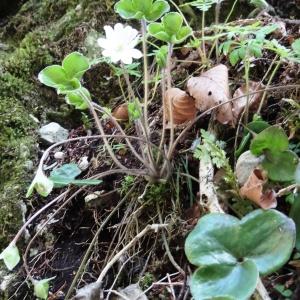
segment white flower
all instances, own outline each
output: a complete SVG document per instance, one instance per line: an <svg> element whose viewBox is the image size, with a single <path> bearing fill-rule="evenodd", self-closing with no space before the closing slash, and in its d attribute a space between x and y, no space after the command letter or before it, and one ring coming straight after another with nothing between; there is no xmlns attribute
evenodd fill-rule
<svg viewBox="0 0 300 300"><path fill-rule="evenodd" d="M109 57L113 63L117 63L119 60L125 64L132 64L133 58L138 59L142 57L142 52L134 48L137 44L139 39L138 31L134 29L130 26L125 26L125 28L122 24L118 23L113 28L110 26L103 26L106 34L106 38L99 38L97 41L99 46L104 49L102 53L104 57Z"/></svg>
<svg viewBox="0 0 300 300"><path fill-rule="evenodd" d="M41 196L46 197L50 194L54 186L54 185L53 181L52 181L45 176L44 172L40 169L38 169L36 175L33 180L27 191L26 197L29 197L32 193L34 189L38 192Z"/></svg>

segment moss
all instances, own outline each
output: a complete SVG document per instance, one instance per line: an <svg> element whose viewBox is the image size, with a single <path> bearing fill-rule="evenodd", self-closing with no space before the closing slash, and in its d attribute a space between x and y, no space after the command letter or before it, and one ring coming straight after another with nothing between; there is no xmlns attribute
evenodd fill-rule
<svg viewBox="0 0 300 300"><path fill-rule="evenodd" d="M5 25L0 30L1 42L5 44L5 51L0 51L0 162L1 166L0 177L0 248L6 245L13 234L15 234L22 220L20 206L31 176L28 167L28 161L36 159L35 147L37 140L35 131L36 125L31 116L37 117L42 123L47 116L47 112L56 110L60 114L58 107L60 101L53 90L40 86L35 76L41 69L50 64L61 61L64 56L74 50L84 51L84 43L87 35L92 28L98 31L102 30L103 23L111 14L114 1L109 0L103 1L88 0L83 3L79 0L48 0L42 1L28 0L15 15L11 17ZM73 118L73 114L62 110L63 118ZM110 18L112 22L114 18Z"/></svg>
<svg viewBox="0 0 300 300"><path fill-rule="evenodd" d="M22 221L22 213L20 207L22 202L24 191L27 184L28 168L28 162L33 158L35 141L35 135L32 134L35 128L35 124L24 107L13 98L5 97L1 97L0 102L0 110L1 114L0 121L1 134L0 139L0 201L1 205L0 214L0 249L9 242L11 235L15 233Z"/></svg>

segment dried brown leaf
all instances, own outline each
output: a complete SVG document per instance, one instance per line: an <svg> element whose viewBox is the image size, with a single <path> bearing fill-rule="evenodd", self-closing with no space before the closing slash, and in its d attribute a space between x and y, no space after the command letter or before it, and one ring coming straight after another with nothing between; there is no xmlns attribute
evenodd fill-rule
<svg viewBox="0 0 300 300"><path fill-rule="evenodd" d="M272 190L268 190L264 191L264 186L267 181L267 177L265 173L261 170L260 169L256 169L254 170L253 170L247 181L242 187L240 190L240 195L252 201L262 208L265 209L275 208L277 206L276 193Z"/></svg>
<svg viewBox="0 0 300 300"><path fill-rule="evenodd" d="M234 122L236 124L238 119L245 108L247 104L247 89L246 85L242 85L241 87L236 90L233 96L233 98L240 97L242 97L237 100L233 101L232 106L233 106L233 110ZM249 110L256 110L258 107L262 96L262 92L249 96ZM250 81L249 84L249 93L253 93L254 92L262 89L263 85L259 82Z"/></svg>
<svg viewBox="0 0 300 300"><path fill-rule="evenodd" d="M191 96L195 98L195 107L201 111L205 111L218 105L226 102L230 99L230 95L228 79L228 68L224 65L221 64L205 72L199 77L193 77L188 80L187 84L187 88L188 92ZM232 103L227 103L216 109L215 117L220 123L225 124L233 124Z"/></svg>
<svg viewBox="0 0 300 300"><path fill-rule="evenodd" d="M174 125L182 124L195 118L197 110L196 111L195 103L194 99L185 92L178 88L172 88L166 91L164 106L165 104L166 120L170 121L169 101L171 101L173 113L173 119Z"/></svg>
<svg viewBox="0 0 300 300"><path fill-rule="evenodd" d="M125 121L129 120L128 107L129 106L125 103L120 105L113 110L112 114L117 120L121 121Z"/></svg>

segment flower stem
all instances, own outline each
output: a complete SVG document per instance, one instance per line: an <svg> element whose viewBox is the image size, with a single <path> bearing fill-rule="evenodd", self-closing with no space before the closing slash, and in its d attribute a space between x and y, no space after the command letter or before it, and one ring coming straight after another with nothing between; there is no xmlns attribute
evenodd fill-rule
<svg viewBox="0 0 300 300"><path fill-rule="evenodd" d="M147 51L147 39L146 24L146 20L144 19L141 20L142 34L143 52L144 72L144 122L146 131L150 130L149 129L148 122L148 106L149 88L148 82L149 80L148 68Z"/></svg>

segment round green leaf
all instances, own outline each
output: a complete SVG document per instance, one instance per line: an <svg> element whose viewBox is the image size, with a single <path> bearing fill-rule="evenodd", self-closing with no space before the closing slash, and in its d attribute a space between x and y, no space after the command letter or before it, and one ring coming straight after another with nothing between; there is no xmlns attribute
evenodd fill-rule
<svg viewBox="0 0 300 300"><path fill-rule="evenodd" d="M88 70L90 66L89 61L85 56L78 52L75 52L71 53L65 57L62 63L62 66L69 80L70 79L76 78L79 80L81 79L84 73Z"/></svg>
<svg viewBox="0 0 300 300"><path fill-rule="evenodd" d="M288 138L284 131L281 127L277 126L272 126L267 128L255 136L251 143L250 148L251 152L255 155L258 156L264 153L265 150L268 150L273 153L280 152L287 150L289 142L288 143Z"/></svg>
<svg viewBox="0 0 300 300"><path fill-rule="evenodd" d="M171 12L167 14L162 18L162 24L165 31L169 36L175 35L178 33L181 28L183 23L183 19L181 15L179 13L175 12Z"/></svg>
<svg viewBox="0 0 300 300"><path fill-rule="evenodd" d="M295 175L297 167L299 161L298 157L294 152L287 150L288 151L278 152L272 153L268 151L266 152L265 157L262 163L263 168L268 172L268 178L274 181L286 182L287 181L292 181L295 179Z"/></svg>
<svg viewBox="0 0 300 300"><path fill-rule="evenodd" d="M272 272L278 269L289 259L295 243L295 226L294 222L283 214L275 210L255 210L247 215L241 220L226 214L212 213L201 218L195 228L188 236L185 243L185 252L189 261L193 264L198 266L211 265L217 264L222 265L235 264L242 259L250 259L255 262L260 273L264 275Z"/></svg>
<svg viewBox="0 0 300 300"><path fill-rule="evenodd" d="M220 299L227 300L241 300L248 299L254 292L259 276L255 263L250 260L243 261L244 262L233 265L218 265L204 266L197 269L195 273L194 273L190 282L191 291L192 295L195 300Z"/></svg>
<svg viewBox="0 0 300 300"><path fill-rule="evenodd" d="M162 0L158 0L153 3L150 13L146 16L146 20L150 22L152 21L156 21L157 20L170 10L170 7L167 1Z"/></svg>
<svg viewBox="0 0 300 300"><path fill-rule="evenodd" d="M61 66L57 65L53 65L45 68L39 73L38 77L39 81L47 86L55 88L57 88L62 85L67 85L69 81L67 77L67 75L65 71Z"/></svg>

